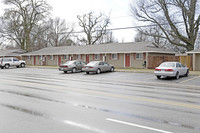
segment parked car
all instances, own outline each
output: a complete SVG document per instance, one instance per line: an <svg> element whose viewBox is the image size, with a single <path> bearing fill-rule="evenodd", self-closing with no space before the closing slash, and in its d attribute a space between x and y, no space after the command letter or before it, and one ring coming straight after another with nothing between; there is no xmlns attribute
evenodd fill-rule
<svg viewBox="0 0 200 133"><path fill-rule="evenodd" d="M66 72L71 71L73 73L77 72L78 70L81 71L82 71L82 68L85 64L86 66L86 63L82 61L78 60L74 60L72 61L68 61L63 64L60 65L59 70L60 71L64 71L64 73L68 73Z"/></svg>
<svg viewBox="0 0 200 133"><path fill-rule="evenodd" d="M187 67L183 65L179 62L164 62L157 67L155 69L154 73L159 80L162 77L160 76L169 77L176 77L174 78L179 79L180 76L188 76L189 72L189 71L188 67Z"/></svg>
<svg viewBox="0 0 200 133"><path fill-rule="evenodd" d="M17 68L21 67L25 67L26 63L25 61L17 59L18 58L12 57L3 57L5 58L1 58L0 61L0 65L1 69L5 68L8 69L9 67L16 66Z"/></svg>
<svg viewBox="0 0 200 133"><path fill-rule="evenodd" d="M86 74L89 74L89 72L96 72L97 74L101 74L99 73L109 71L113 72L114 70L114 66L110 64L106 63L108 62L98 61L91 61L93 62L89 62L87 65L83 66L82 71L86 72Z"/></svg>

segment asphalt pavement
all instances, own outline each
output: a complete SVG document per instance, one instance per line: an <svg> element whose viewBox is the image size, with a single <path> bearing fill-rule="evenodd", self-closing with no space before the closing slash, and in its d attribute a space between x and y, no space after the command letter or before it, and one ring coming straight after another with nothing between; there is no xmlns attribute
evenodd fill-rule
<svg viewBox="0 0 200 133"><path fill-rule="evenodd" d="M199 75L190 75L187 77L182 77L178 80L174 79L163 79L159 80L151 73L115 72L98 74L86 74L81 72L64 74L56 69L32 68L13 68L9 69L0 69L0 112L1 116L0 123L0 133L36 133L40 132L49 133L131 133L200 133L200 81Z"/></svg>

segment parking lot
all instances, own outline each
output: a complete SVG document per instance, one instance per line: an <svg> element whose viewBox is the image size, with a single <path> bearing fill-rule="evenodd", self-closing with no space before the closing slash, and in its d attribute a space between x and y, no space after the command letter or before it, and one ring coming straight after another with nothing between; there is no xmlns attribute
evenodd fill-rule
<svg viewBox="0 0 200 133"><path fill-rule="evenodd" d="M200 124L200 77L197 75L190 75L187 77L182 77L178 80L174 79L157 79L153 73L114 72L109 72L98 74L93 73L87 74L82 72L72 73L63 73L57 69L39 68L34 68L29 67L25 68L20 68L0 69L0 112L2 117L0 120L0 132L10 133L14 131L17 133L30 133L41 132L56 133L54 132L65 133L67 132L74 133L131 133L135 132L142 133L200 133Z"/></svg>

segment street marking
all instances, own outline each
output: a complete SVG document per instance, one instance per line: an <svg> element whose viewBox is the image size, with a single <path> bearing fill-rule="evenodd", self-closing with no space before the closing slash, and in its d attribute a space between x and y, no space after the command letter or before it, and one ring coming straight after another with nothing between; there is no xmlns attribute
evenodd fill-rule
<svg viewBox="0 0 200 133"><path fill-rule="evenodd" d="M137 100L140 101L156 103L161 104L176 106L181 107L185 107L195 109L200 109L200 105L194 104L190 104L181 102L177 102L164 100L159 100L152 98L145 98L137 96L130 96L114 94L105 92L98 92L94 90L86 90L75 88L77 89L72 88L68 88L64 86L62 88L62 86L50 85L37 83L33 83L22 81L16 81L12 80L0 79L0 83L1 81L6 82L7 82L15 84L18 83L16 84L21 84L33 86L38 85L49 88L55 89L55 86L56 86L57 89L61 89L66 90L66 89L74 92L90 94L105 96L109 97L118 98L126 99L131 100L135 100L133 101Z"/></svg>
<svg viewBox="0 0 200 133"><path fill-rule="evenodd" d="M107 133L104 131L99 129L86 125L75 122L66 120L65 119L64 123L69 125L81 128L92 131L92 132L101 133Z"/></svg>
<svg viewBox="0 0 200 133"><path fill-rule="evenodd" d="M185 80L179 83L184 83L192 80L198 78L200 78L200 76L196 76L198 77L194 77L190 79L186 80Z"/></svg>
<svg viewBox="0 0 200 133"><path fill-rule="evenodd" d="M131 123L118 120L108 118L105 120L110 121L123 124L136 127L150 130L162 133L174 133L172 132L167 131L154 128L140 125Z"/></svg>

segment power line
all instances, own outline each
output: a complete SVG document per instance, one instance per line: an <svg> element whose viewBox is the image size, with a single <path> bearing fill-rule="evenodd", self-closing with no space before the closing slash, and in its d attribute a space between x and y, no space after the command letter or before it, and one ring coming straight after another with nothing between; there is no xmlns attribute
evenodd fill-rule
<svg viewBox="0 0 200 133"><path fill-rule="evenodd" d="M152 25L148 25L136 26L126 27L116 28L106 29L106 31L113 31L120 30L133 29L141 28L148 27L159 26L155 24L150 24ZM70 32L72 33L84 33L84 31L73 31L75 32ZM184 22L176 22L173 24L177 24L182 23ZM162 23L164 24L159 24L162 25L168 25L168 23ZM102 30L98 30L96 31L100 31ZM68 33L69 33L69 32L65 32Z"/></svg>

